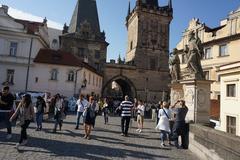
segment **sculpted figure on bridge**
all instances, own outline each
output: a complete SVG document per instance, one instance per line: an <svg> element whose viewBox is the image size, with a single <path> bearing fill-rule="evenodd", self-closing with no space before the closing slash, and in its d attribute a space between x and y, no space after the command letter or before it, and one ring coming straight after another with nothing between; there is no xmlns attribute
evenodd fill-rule
<svg viewBox="0 0 240 160"><path fill-rule="evenodd" d="M169 62L170 68L170 72L172 80L172 82L180 80L180 60L178 54L178 50L175 48L174 48L172 53L170 55Z"/></svg>
<svg viewBox="0 0 240 160"><path fill-rule="evenodd" d="M189 35L189 40L188 45L185 46L184 51L186 56L187 64L187 70L189 74L190 72L190 77L194 77L196 79L204 79L204 76L201 64L201 61L203 53L203 49L201 41L198 36L195 39L195 33L192 31L190 31L188 37Z"/></svg>

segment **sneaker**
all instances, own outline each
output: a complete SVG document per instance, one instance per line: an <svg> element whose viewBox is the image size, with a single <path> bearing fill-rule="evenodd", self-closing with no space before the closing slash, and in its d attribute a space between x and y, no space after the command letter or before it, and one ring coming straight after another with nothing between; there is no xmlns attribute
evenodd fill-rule
<svg viewBox="0 0 240 160"><path fill-rule="evenodd" d="M88 136L86 134L83 138L87 139Z"/></svg>
<svg viewBox="0 0 240 160"><path fill-rule="evenodd" d="M87 136L87 139L90 140L91 139L90 136Z"/></svg>
<svg viewBox="0 0 240 160"><path fill-rule="evenodd" d="M36 128L35 131L40 131L40 129L38 128Z"/></svg>
<svg viewBox="0 0 240 160"><path fill-rule="evenodd" d="M121 136L124 136L124 133L121 133Z"/></svg>
<svg viewBox="0 0 240 160"><path fill-rule="evenodd" d="M140 129L137 129L136 132L139 132Z"/></svg>
<svg viewBox="0 0 240 160"><path fill-rule="evenodd" d="M141 133L143 131L141 129L137 132Z"/></svg>
<svg viewBox="0 0 240 160"><path fill-rule="evenodd" d="M162 145L160 146L165 147L165 144L163 143L160 144Z"/></svg>
<svg viewBox="0 0 240 160"><path fill-rule="evenodd" d="M79 128L80 127L75 127L75 130L78 130Z"/></svg>
<svg viewBox="0 0 240 160"><path fill-rule="evenodd" d="M8 134L6 137L7 140L10 140L12 138L12 134Z"/></svg>
<svg viewBox="0 0 240 160"><path fill-rule="evenodd" d="M20 149L18 148L22 145L19 143L17 143L14 148L18 150Z"/></svg>

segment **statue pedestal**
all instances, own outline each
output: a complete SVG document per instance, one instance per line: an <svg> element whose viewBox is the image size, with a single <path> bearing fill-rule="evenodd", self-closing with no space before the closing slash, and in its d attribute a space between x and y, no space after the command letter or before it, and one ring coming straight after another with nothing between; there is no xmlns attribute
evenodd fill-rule
<svg viewBox="0 0 240 160"><path fill-rule="evenodd" d="M182 99L185 100L186 106L187 106L189 110L187 114L186 119L188 121L192 121L196 123L209 123L209 119L210 101L210 86L212 82L213 81L205 80L198 80L190 79L188 80L183 80L178 82L180 83L172 83L171 86L171 104L174 104L178 99Z"/></svg>

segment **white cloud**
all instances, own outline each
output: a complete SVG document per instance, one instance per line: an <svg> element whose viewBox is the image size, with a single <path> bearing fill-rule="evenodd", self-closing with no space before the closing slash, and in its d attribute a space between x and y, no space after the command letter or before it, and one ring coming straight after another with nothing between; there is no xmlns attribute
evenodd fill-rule
<svg viewBox="0 0 240 160"><path fill-rule="evenodd" d="M43 22L44 17L35 16L35 15L28 13L24 12L20 10L9 7L9 9L8 14L13 17L17 19L28 20L30 21ZM61 30L63 29L63 25L57 22L55 22L51 20L48 19L47 23L48 27L57 29Z"/></svg>

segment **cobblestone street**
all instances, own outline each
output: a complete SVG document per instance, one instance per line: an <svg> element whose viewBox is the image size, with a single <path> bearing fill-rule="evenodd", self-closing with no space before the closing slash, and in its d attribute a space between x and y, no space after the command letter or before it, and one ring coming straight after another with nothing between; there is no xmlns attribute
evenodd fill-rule
<svg viewBox="0 0 240 160"><path fill-rule="evenodd" d="M159 133L154 130L154 122L146 122L144 132L140 134L135 132L137 123L133 122L130 132L129 137L124 137L120 136L120 117L110 117L110 125L103 125L103 117L98 116L96 122L96 127L92 133L92 140L87 140L83 138L83 129L75 130L75 116L70 115L64 122L63 129L54 134L51 131L53 127L53 123L51 121L45 122L43 131L35 131L33 122L28 130L29 140L28 146L21 147L18 152L14 147L19 137L20 128L13 128L13 139L9 142L5 140L6 132L2 128L0 131L0 160L58 160L65 159L63 160L86 159L151 159L163 159L198 160L189 150L179 150L172 147L160 148Z"/></svg>

